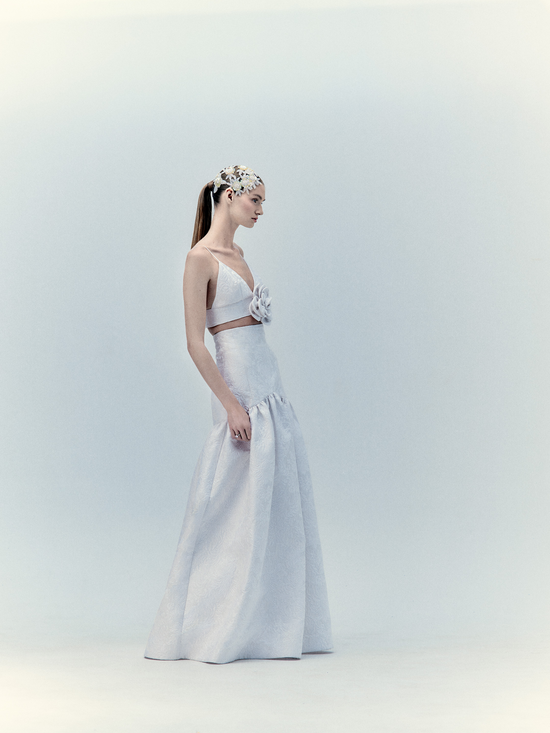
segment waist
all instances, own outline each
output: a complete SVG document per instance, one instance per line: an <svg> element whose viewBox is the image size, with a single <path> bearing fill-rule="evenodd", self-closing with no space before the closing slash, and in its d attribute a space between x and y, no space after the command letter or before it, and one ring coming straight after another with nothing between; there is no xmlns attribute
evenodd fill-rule
<svg viewBox="0 0 550 733"><path fill-rule="evenodd" d="M250 325L262 326L264 325L251 315L242 317L227 322L221 323L215 326L208 328L208 331L213 335L221 331Z"/></svg>
<svg viewBox="0 0 550 733"><path fill-rule="evenodd" d="M261 322L255 325L228 328L216 333L213 337L215 348L215 360L223 379L241 404L247 408L258 403L271 393L284 394L276 358L266 339L266 330ZM214 394L213 400L216 404L217 399Z"/></svg>

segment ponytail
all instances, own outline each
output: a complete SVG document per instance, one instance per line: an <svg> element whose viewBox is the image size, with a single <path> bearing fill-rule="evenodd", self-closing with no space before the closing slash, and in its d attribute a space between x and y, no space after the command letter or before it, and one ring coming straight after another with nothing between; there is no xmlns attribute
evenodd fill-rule
<svg viewBox="0 0 550 733"><path fill-rule="evenodd" d="M200 193L198 202L195 222L192 240L191 248L206 235L210 228L212 219L212 198L211 193L213 186L212 182L208 182L203 188Z"/></svg>

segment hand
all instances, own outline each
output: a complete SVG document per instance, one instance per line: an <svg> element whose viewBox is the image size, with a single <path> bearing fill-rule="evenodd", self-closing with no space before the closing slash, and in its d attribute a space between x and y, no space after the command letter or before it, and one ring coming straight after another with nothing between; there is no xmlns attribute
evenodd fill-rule
<svg viewBox="0 0 550 733"><path fill-rule="evenodd" d="M251 440L251 425L249 416L246 410L240 405L228 412L228 421L231 437L236 440Z"/></svg>

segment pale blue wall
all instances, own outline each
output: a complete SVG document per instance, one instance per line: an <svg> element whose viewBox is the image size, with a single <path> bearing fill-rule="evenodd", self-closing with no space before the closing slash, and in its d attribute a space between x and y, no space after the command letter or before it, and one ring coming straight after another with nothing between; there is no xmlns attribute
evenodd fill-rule
<svg viewBox="0 0 550 733"><path fill-rule="evenodd" d="M237 233L247 258L271 288L275 318L267 331L310 451L335 627L375 634L521 633L545 627L550 606L546 577L549 558L548 509L548 203L549 188L548 12L535 2L456 6L40 23L2 27L0 82L0 203L2 337L3 553L2 575L15 586L3 624L50 632L147 633L161 598L183 516L187 488L210 421L209 392L185 351L181 282L199 188L223 166L244 161L267 180L265 215L253 232Z"/></svg>

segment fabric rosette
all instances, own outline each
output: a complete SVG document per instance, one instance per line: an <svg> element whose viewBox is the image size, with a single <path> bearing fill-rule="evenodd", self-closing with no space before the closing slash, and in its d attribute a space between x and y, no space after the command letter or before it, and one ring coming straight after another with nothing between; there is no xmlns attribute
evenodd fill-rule
<svg viewBox="0 0 550 733"><path fill-rule="evenodd" d="M271 297L269 297L269 288L259 283L255 287L253 293L253 298L249 306L249 312L254 318L263 323L268 323L272 320L271 309Z"/></svg>

